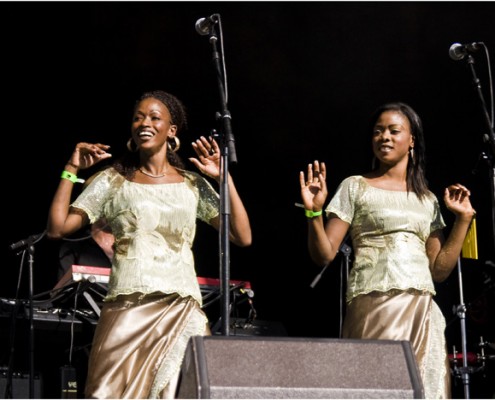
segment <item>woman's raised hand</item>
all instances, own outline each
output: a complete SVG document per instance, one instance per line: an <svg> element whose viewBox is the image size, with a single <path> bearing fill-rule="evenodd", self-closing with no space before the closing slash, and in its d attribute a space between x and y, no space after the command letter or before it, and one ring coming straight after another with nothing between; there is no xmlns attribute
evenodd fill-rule
<svg viewBox="0 0 495 400"><path fill-rule="evenodd" d="M106 151L111 147L100 143L93 144L84 142L81 142L77 144L75 149L68 163L70 165L75 168L81 169L85 169L90 167L105 159L110 158L112 155Z"/></svg>
<svg viewBox="0 0 495 400"><path fill-rule="evenodd" d="M446 187L444 194L444 201L447 208L457 216L466 218L467 219L471 219L475 212L471 204L470 199L470 191L464 186L458 183Z"/></svg>
<svg viewBox="0 0 495 400"><path fill-rule="evenodd" d="M204 174L214 179L219 180L220 174L220 149L215 139L211 138L209 140L203 136L202 136L191 144L198 157L196 158L192 157L188 159Z"/></svg>
<svg viewBox="0 0 495 400"><path fill-rule="evenodd" d="M324 162L320 163L316 160L313 164L309 164L307 170L307 178L302 170L300 173L300 178L301 196L305 209L313 211L318 211L322 210L328 194L326 182L326 167Z"/></svg>

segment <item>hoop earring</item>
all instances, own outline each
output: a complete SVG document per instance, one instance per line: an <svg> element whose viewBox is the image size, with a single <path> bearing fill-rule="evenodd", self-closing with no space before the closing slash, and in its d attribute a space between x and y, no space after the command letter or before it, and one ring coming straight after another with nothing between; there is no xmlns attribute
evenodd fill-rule
<svg viewBox="0 0 495 400"><path fill-rule="evenodd" d="M138 151L137 145L134 149L133 146L132 146L134 142L132 138L131 136L127 142L126 146L129 151L129 152L133 153Z"/></svg>
<svg viewBox="0 0 495 400"><path fill-rule="evenodd" d="M415 148L411 147L409 152L412 164L415 165L415 161L416 163L414 156L414 149Z"/></svg>
<svg viewBox="0 0 495 400"><path fill-rule="evenodd" d="M180 141L178 137L174 136L169 136L167 139L167 148L171 151L175 153L176 152L180 149ZM172 141L174 142L172 145Z"/></svg>

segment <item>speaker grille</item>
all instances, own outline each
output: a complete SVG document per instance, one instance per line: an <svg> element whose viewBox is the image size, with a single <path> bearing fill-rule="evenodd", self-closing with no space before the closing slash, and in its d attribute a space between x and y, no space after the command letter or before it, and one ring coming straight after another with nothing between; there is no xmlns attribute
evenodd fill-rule
<svg viewBox="0 0 495 400"><path fill-rule="evenodd" d="M417 368L409 342L398 341L347 340L341 339L229 337L195 337L190 340L183 365L182 378L178 396L182 398L423 398L423 391Z"/></svg>

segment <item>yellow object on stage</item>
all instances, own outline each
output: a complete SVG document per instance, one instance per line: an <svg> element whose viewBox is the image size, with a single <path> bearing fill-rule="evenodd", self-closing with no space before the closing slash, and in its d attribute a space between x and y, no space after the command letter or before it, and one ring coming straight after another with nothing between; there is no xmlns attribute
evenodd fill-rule
<svg viewBox="0 0 495 400"><path fill-rule="evenodd" d="M462 257L472 259L478 259L477 233L476 232L476 216L474 216L469 229L466 235L462 248Z"/></svg>

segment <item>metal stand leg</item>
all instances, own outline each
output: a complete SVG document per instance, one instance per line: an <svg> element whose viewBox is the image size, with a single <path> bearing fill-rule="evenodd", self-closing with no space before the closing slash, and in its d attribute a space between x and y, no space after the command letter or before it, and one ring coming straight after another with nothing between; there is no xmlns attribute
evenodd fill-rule
<svg viewBox="0 0 495 400"><path fill-rule="evenodd" d="M457 314L460 320L461 330L462 352L463 365L460 369L463 384L464 388L465 399L470 399L470 371L468 366L467 347L466 320L466 307L464 303L463 292L463 285L460 256L457 263L458 269L459 287L460 303L457 307Z"/></svg>

